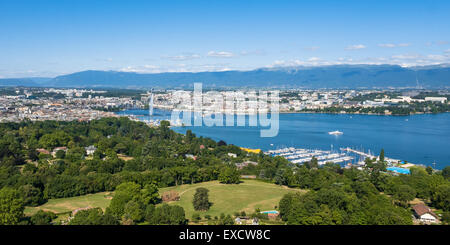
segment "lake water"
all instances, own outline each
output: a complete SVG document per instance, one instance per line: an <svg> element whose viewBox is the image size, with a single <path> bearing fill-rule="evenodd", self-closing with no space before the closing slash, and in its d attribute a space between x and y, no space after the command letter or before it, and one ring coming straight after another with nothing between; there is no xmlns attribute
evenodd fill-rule
<svg viewBox="0 0 450 245"><path fill-rule="evenodd" d="M383 147L386 156L395 159L405 160L411 163L429 165L441 169L450 164L450 113L428 114L405 116L355 115L343 114L280 114L280 126L279 133L276 137L268 138L260 138L260 127L240 127L236 126L228 127L174 127L175 132L184 133L190 128L197 136L209 137L215 140L220 140L243 147L267 150L288 147L328 150L332 149L337 150L341 147L350 147L373 152L377 155ZM155 109L153 119L170 119L170 112L162 110ZM142 115L143 120L149 120L148 111L142 110L130 110L119 113L126 114ZM342 131L343 135L329 135L328 132L337 130Z"/></svg>

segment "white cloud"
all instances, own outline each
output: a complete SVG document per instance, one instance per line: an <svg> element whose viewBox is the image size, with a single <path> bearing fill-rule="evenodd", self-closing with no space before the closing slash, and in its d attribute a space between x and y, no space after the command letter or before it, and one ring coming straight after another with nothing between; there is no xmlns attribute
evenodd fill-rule
<svg viewBox="0 0 450 245"><path fill-rule="evenodd" d="M313 47L308 47L304 49L311 51L315 51L321 48L318 46L311 46Z"/></svg>
<svg viewBox="0 0 450 245"><path fill-rule="evenodd" d="M389 58L385 63L394 64L398 64L404 66L412 66L429 65L433 65L445 63L449 63L450 61L450 56L448 55L432 54L425 55L415 54L402 54L398 55L392 55L390 60Z"/></svg>
<svg viewBox="0 0 450 245"><path fill-rule="evenodd" d="M434 42L427 42L425 45L429 47L432 46L436 45L439 46L448 45L450 42L448 41L438 41Z"/></svg>
<svg viewBox="0 0 450 245"><path fill-rule="evenodd" d="M448 49L443 52L447 53L450 53L450 49Z"/></svg>
<svg viewBox="0 0 450 245"><path fill-rule="evenodd" d="M432 55L428 55L425 57L429 60L436 61L444 61L448 58L446 56L440 55L436 55L430 54Z"/></svg>
<svg viewBox="0 0 450 245"><path fill-rule="evenodd" d="M285 60L275 60L272 64L265 66L268 68L281 67L285 67L306 66L314 66L331 65L340 64L343 62L330 61L326 61L321 59L317 57L312 57L304 61L299 59Z"/></svg>
<svg viewBox="0 0 450 245"><path fill-rule="evenodd" d="M377 45L380 47L387 48L393 48L397 46L394 44L387 43L389 44L381 44Z"/></svg>
<svg viewBox="0 0 450 245"><path fill-rule="evenodd" d="M228 58L235 56L233 53L224 51L209 51L207 55L207 56L211 57Z"/></svg>
<svg viewBox="0 0 450 245"><path fill-rule="evenodd" d="M161 72L161 70L159 66L151 65L143 65L141 66L128 66L120 69L119 71L126 72L144 73L156 73Z"/></svg>
<svg viewBox="0 0 450 245"><path fill-rule="evenodd" d="M196 59L201 58L201 56L197 54L187 53L183 54L174 56L165 56L161 57L163 58L175 61L180 61Z"/></svg>
<svg viewBox="0 0 450 245"><path fill-rule="evenodd" d="M346 47L346 50L356 50L365 49L366 47L365 45L359 44L357 45L351 45Z"/></svg>
<svg viewBox="0 0 450 245"><path fill-rule="evenodd" d="M406 43L401 43L396 46L401 47L407 47L411 45L412 44Z"/></svg>
<svg viewBox="0 0 450 245"><path fill-rule="evenodd" d="M310 62L316 62L322 60L320 58L316 57L312 57L307 60Z"/></svg>
<svg viewBox="0 0 450 245"><path fill-rule="evenodd" d="M322 59L317 57L313 57L303 60L298 59L286 60L275 60L272 64L265 66L269 68L280 67L310 66L342 65L354 65L358 64L375 65L384 65L382 64L399 65L405 67L417 66L434 65L441 64L450 63L450 51L449 54L430 54L426 55L416 54L400 54L391 56L383 57L365 57L361 58L349 57L339 57L335 59L327 60Z"/></svg>
<svg viewBox="0 0 450 245"><path fill-rule="evenodd" d="M241 51L240 54L242 56L254 56L252 55L259 56L264 55L267 53L263 50L256 50L252 51Z"/></svg>
<svg viewBox="0 0 450 245"><path fill-rule="evenodd" d="M151 65L147 65L127 66L118 70L124 72L147 73L154 73L175 72L194 72L217 71L241 70L243 69L239 67L234 67L228 63L219 63L197 64L186 64L183 63L179 64L173 64L161 66ZM116 68L112 70L117 70Z"/></svg>
<svg viewBox="0 0 450 245"><path fill-rule="evenodd" d="M107 62L111 62L114 60L111 58L99 58L97 59L96 60L96 61Z"/></svg>
<svg viewBox="0 0 450 245"><path fill-rule="evenodd" d="M411 60L420 58L420 56L415 54L401 54L399 55L394 55L391 57L392 59L407 60Z"/></svg>
<svg viewBox="0 0 450 245"><path fill-rule="evenodd" d="M405 47L407 47L411 45L408 43L401 43L397 44L389 43L384 43L386 44L381 44L377 45L380 47L387 48Z"/></svg>

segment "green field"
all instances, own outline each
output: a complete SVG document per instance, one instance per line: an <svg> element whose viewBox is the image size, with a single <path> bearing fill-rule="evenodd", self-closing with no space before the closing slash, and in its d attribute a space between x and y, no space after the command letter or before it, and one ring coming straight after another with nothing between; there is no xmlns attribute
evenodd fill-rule
<svg viewBox="0 0 450 245"><path fill-rule="evenodd" d="M246 180L239 184L221 184L217 181L206 182L190 185L183 185L176 187L161 188L160 194L170 190L178 192L181 200L172 202L170 204L182 206L185 210L186 214L186 218L190 219L195 212L192 203L193 196L197 187L206 187L209 191L209 199L212 205L208 211L197 212L203 217L207 214L211 215L213 217L218 216L222 213L232 215L236 212L244 211L247 213L252 213L257 208L264 210L273 210L275 206L278 206L280 200L284 194L294 191L304 191L297 189L292 189L285 187L259 181L255 180Z"/></svg>
<svg viewBox="0 0 450 245"><path fill-rule="evenodd" d="M101 193L89 194L82 196L66 198L51 199L46 203L40 206L36 207L26 207L25 214L29 216L33 214L39 210L50 211L58 214L67 213L79 208L92 207L99 207L105 209L109 204L111 200L111 192L99 192Z"/></svg>
<svg viewBox="0 0 450 245"><path fill-rule="evenodd" d="M170 190L178 192L180 196L180 200L169 203L171 205L181 205L185 210L186 214L186 218L190 219L194 211L192 203L193 196L197 187L206 187L209 191L209 199L212 205L209 211L198 212L203 217L207 214L213 216L220 216L221 213L233 215L236 212L244 211L251 214L257 208L264 210L273 210L277 205L284 194L294 191L304 191L297 189L291 189L286 187L255 180L246 180L239 184L221 184L217 181L206 182L189 185L183 185L175 187L160 188L160 194ZM25 214L30 216L39 210L50 211L59 214L58 216L66 216L72 211L79 208L92 207L99 207L104 210L109 204L111 200L111 192L102 192L100 193L90 194L82 196L66 198L51 199L46 203L37 207L26 207Z"/></svg>

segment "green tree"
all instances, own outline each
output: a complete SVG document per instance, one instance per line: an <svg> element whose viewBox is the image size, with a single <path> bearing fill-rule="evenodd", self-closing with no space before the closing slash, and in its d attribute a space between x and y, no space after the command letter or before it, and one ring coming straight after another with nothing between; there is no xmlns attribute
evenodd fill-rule
<svg viewBox="0 0 450 245"><path fill-rule="evenodd" d="M143 209L143 205L141 204L137 201L131 200L125 205L124 210L124 215L125 219L130 219L134 221L135 222L139 222L143 220L144 218L145 213Z"/></svg>
<svg viewBox="0 0 450 245"><path fill-rule="evenodd" d="M30 220L33 225L51 225L52 220L56 218L57 216L56 214L52 212L48 212L41 210L40 210L34 214L31 218Z"/></svg>
<svg viewBox="0 0 450 245"><path fill-rule="evenodd" d="M185 212L183 208L177 205L171 206L167 204L163 204L163 205L158 207L154 210L153 214L149 223L155 225L183 225L187 223L186 217L185 216Z"/></svg>
<svg viewBox="0 0 450 245"><path fill-rule="evenodd" d="M234 221L230 214L226 215L223 219L220 220L220 225L234 225Z"/></svg>
<svg viewBox="0 0 450 245"><path fill-rule="evenodd" d="M141 198L144 205L153 204L155 204L159 202L160 200L159 196L158 187L154 184L148 184L144 186L144 187L141 191Z"/></svg>
<svg viewBox="0 0 450 245"><path fill-rule="evenodd" d="M399 200L402 205L407 206L408 202L409 201L413 200L416 196L416 192L413 188L408 185L401 185L397 187L393 197L395 198L393 199Z"/></svg>
<svg viewBox="0 0 450 245"><path fill-rule="evenodd" d="M379 157L379 161L384 162L385 160L385 154L384 149L381 149Z"/></svg>
<svg viewBox="0 0 450 245"><path fill-rule="evenodd" d="M119 223L116 218L115 218L108 214L103 214L103 211L99 208L91 208L93 209L82 210L77 212L75 216L70 220L69 225L118 225Z"/></svg>
<svg viewBox="0 0 450 245"><path fill-rule="evenodd" d="M437 208L443 209L445 211L450 211L450 185L441 185L439 186L438 186L435 192L432 196L431 200L434 206Z"/></svg>
<svg viewBox="0 0 450 245"><path fill-rule="evenodd" d="M124 214L125 206L129 201L134 200L139 200L141 197L141 186L138 184L131 182L127 182L121 184L117 187L113 198L111 201L110 205L107 209L107 213L112 215L118 219L120 219Z"/></svg>
<svg viewBox="0 0 450 245"><path fill-rule="evenodd" d="M0 189L0 225L13 225L18 224L24 215L23 210L24 212L24 203L22 197L18 191L7 187Z"/></svg>
<svg viewBox="0 0 450 245"><path fill-rule="evenodd" d="M65 151L63 150L58 150L55 155L56 158L60 159L64 159L65 157Z"/></svg>
<svg viewBox="0 0 450 245"><path fill-rule="evenodd" d="M221 169L221 170L218 178L221 183L230 184L239 184L240 182L240 177L239 173L237 169L232 167L225 167Z"/></svg>
<svg viewBox="0 0 450 245"><path fill-rule="evenodd" d="M210 191L208 189L201 187L199 188L197 188L193 198L193 205L195 210L198 211L205 211L209 209L210 207L209 196L208 192Z"/></svg>
<svg viewBox="0 0 450 245"><path fill-rule="evenodd" d="M450 212L446 211L448 212L444 212L442 215L442 219L441 220L444 224L449 225L450 223Z"/></svg>
<svg viewBox="0 0 450 245"><path fill-rule="evenodd" d="M310 169L314 168L318 168L319 167L318 162L318 160L314 155L310 161L305 163L305 166Z"/></svg>
<svg viewBox="0 0 450 245"><path fill-rule="evenodd" d="M442 171L442 176L446 179L450 179L450 166L446 166Z"/></svg>
<svg viewBox="0 0 450 245"><path fill-rule="evenodd" d="M19 191L21 194L24 201L24 205L31 206L37 206L44 203L45 201L43 194L40 189L33 186L29 184L19 187Z"/></svg>

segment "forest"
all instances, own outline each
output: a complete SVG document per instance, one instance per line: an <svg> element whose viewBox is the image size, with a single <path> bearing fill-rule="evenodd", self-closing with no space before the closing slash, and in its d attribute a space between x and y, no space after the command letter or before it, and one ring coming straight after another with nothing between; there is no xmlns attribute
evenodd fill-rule
<svg viewBox="0 0 450 245"><path fill-rule="evenodd" d="M106 118L85 122L59 122L55 121L8 123L0 123L0 224L50 224L55 217L53 213L40 211L31 217L24 217L24 206L38 206L53 198L71 197L106 191L115 191L109 207L104 211L100 209L81 210L68 224L188 224L183 208L176 205L162 204L158 192L159 188L217 180L226 184L239 184L239 175L254 175L258 180L308 190L306 194L288 194L280 200L279 209L282 221L289 224L412 224L411 212L408 202L416 198L423 200L432 207L442 211L442 222L448 222L450 207L450 167L440 171L431 169L413 168L410 175L392 175L386 171L386 163L381 155L379 159L367 159L364 170L353 168L347 169L335 164L318 165L316 158L301 166L291 164L284 158L246 152L237 146L197 136L188 130L185 135L174 132L167 121L163 121L159 127L148 127L145 123L122 118ZM245 161L257 162L239 169L235 165Z"/></svg>

